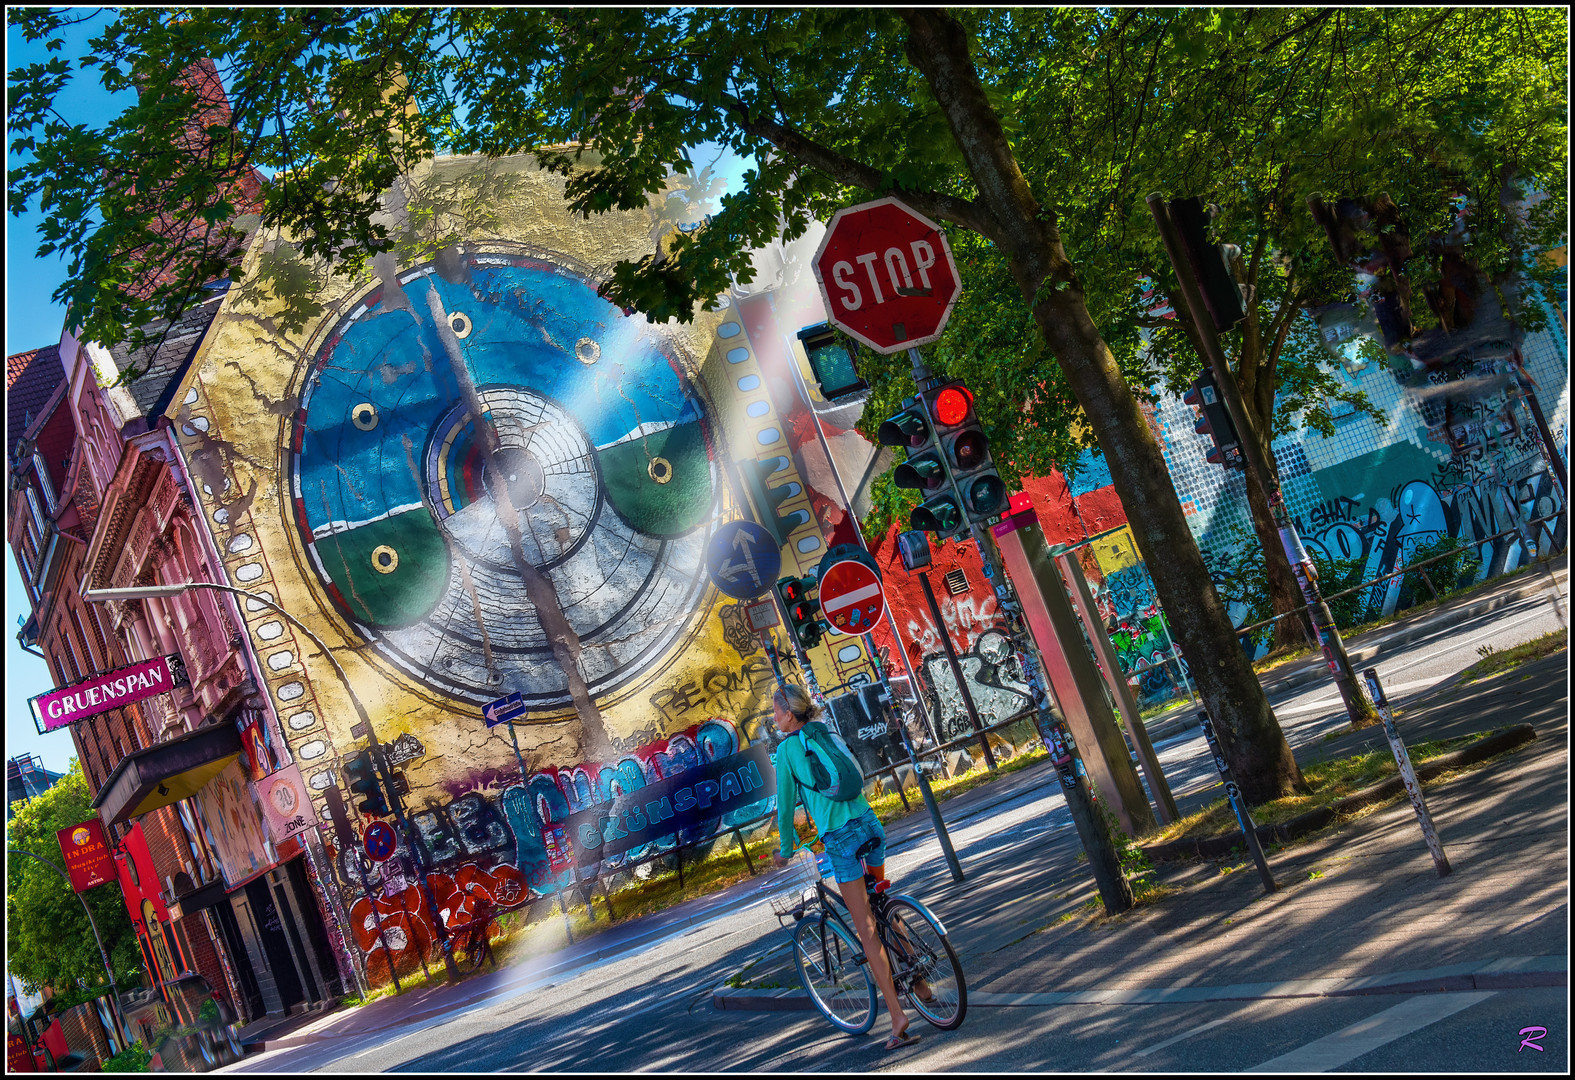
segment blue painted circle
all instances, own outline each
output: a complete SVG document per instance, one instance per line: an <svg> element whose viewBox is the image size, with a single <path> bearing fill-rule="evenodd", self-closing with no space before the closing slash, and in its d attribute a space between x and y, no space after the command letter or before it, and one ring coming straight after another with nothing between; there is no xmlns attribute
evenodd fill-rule
<svg viewBox="0 0 1575 1080"><path fill-rule="evenodd" d="M373 861L380 862L385 860L393 854L397 843L395 832L390 826L382 822L375 822L368 826L364 836L364 845L368 855Z"/></svg>
<svg viewBox="0 0 1575 1080"><path fill-rule="evenodd" d="M711 581L727 596L740 600L752 599L761 595L777 580L781 569L781 555L775 540L763 527L753 522L736 520L725 524L713 535L706 548L706 564Z"/></svg>

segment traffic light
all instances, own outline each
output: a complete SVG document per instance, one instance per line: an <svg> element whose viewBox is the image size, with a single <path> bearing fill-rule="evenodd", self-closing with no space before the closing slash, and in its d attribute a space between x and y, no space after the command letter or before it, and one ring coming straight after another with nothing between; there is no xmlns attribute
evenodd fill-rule
<svg viewBox="0 0 1575 1080"><path fill-rule="evenodd" d="M818 604L809 598L808 593L815 583L812 579L787 577L779 580L775 587L785 612L789 631L804 649L813 648L821 640L820 614Z"/></svg>
<svg viewBox="0 0 1575 1080"><path fill-rule="evenodd" d="M877 432L877 439L882 445L906 448L907 458L893 473L894 486L919 491L922 503L910 513L910 529L936 533L942 538L953 534L963 522L956 495L927 399L926 395L907 399L902 411L883 422Z"/></svg>
<svg viewBox="0 0 1575 1080"><path fill-rule="evenodd" d="M349 778L349 789L354 795L363 797L357 808L361 814L378 817L387 816L390 812L380 781L372 751L362 750L351 756L345 763L345 770Z"/></svg>
<svg viewBox="0 0 1575 1080"><path fill-rule="evenodd" d="M1211 245L1205 233L1211 217L1199 198L1195 197L1172 200L1169 204L1170 216L1175 226L1195 278L1198 282L1204 303L1218 331L1224 333L1232 328L1246 316L1242 295L1226 260L1224 250L1228 245Z"/></svg>
<svg viewBox="0 0 1575 1080"><path fill-rule="evenodd" d="M1007 503L1006 486L995 469L989 451L988 441L976 412L972 393L961 382L941 387L926 395L945 463L969 522L982 523L1003 513Z"/></svg>
<svg viewBox="0 0 1575 1080"><path fill-rule="evenodd" d="M811 371L824 397L828 402L868 389L868 385L857 373L853 348L824 322L799 330L797 336L804 348Z"/></svg>
<svg viewBox="0 0 1575 1080"><path fill-rule="evenodd" d="M768 479L778 472L786 469L789 463L785 456L763 460L746 460L740 463L744 483L756 508L760 524L769 531L780 547L786 544L789 534L809 521L809 511L797 510L783 517L776 510L784 501L799 494L802 489L795 481L768 487Z"/></svg>
<svg viewBox="0 0 1575 1080"><path fill-rule="evenodd" d="M878 440L882 445L903 447L907 452L906 460L894 470L893 483L899 488L919 490L922 498L947 486L948 475L921 398L911 398L906 401L904 410L882 423L877 433Z"/></svg>
<svg viewBox="0 0 1575 1080"><path fill-rule="evenodd" d="M1240 438L1219 393L1212 370L1206 368L1182 399L1184 403L1200 408L1202 415L1195 425L1196 432L1209 434L1215 447L1207 453L1206 460L1215 464L1223 464L1226 469L1244 469Z"/></svg>

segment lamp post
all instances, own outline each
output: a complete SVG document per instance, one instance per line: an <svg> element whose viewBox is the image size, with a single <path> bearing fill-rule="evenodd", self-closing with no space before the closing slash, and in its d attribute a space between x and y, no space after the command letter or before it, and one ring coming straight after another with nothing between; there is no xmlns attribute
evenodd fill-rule
<svg viewBox="0 0 1575 1080"><path fill-rule="evenodd" d="M84 599L95 603L173 597L193 588L206 588L246 597L273 610L313 642L328 661L345 690L360 721L358 727L374 748L379 744L372 722L341 665L325 643L307 626L292 614L266 596L237 587L209 582L180 582L127 588L90 589L83 592ZM458 982L460 977L452 955L453 947L427 879L427 873L414 830L406 818L396 792L389 790L389 802L416 863L420 885L432 922L441 942L446 974L451 983ZM378 919L379 936L389 957L391 974L397 980L393 955L383 937L381 923Z"/></svg>
<svg viewBox="0 0 1575 1080"><path fill-rule="evenodd" d="M110 985L114 1017L120 1029L117 1033L123 1045L130 1045L131 1041L129 1028L122 1013L115 978L95 922L89 908L81 894L75 891L66 872L51 860L22 849L7 847L7 853L27 856L55 871L67 884L82 905L90 926L93 932Z"/></svg>

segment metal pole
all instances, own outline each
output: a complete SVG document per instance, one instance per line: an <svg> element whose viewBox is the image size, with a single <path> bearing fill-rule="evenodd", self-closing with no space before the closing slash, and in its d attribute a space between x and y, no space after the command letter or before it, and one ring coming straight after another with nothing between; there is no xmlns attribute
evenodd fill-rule
<svg viewBox="0 0 1575 1080"><path fill-rule="evenodd" d="M998 766L985 734L972 697L967 687L963 673L926 572L920 571L918 576L925 598L938 627L943 647L974 731L979 733L980 745L990 770L995 771Z"/></svg>
<svg viewBox="0 0 1575 1080"><path fill-rule="evenodd" d="M921 767L905 726L899 721L896 725L898 735L913 767L920 791L930 816L943 854L954 882L963 882L964 875L927 777Z"/></svg>
<svg viewBox="0 0 1575 1080"><path fill-rule="evenodd" d="M1257 867L1266 894L1275 892L1278 887L1268 866L1248 809L1238 787L1233 778L1230 767L1222 753L1212 722L1206 709L1200 709L1198 717L1220 777L1225 786L1227 797L1243 832L1246 844Z"/></svg>
<svg viewBox="0 0 1575 1080"><path fill-rule="evenodd" d="M1168 622L1161 607L1158 612L1159 624L1167 642L1168 662L1173 663L1181 677L1190 702L1196 707L1197 703L1183 657L1179 656L1174 642L1168 630Z"/></svg>
<svg viewBox="0 0 1575 1080"><path fill-rule="evenodd" d="M1316 571L1285 508L1280 488L1271 473L1257 438L1256 428L1245 410L1235 378L1219 342L1212 319L1206 308L1162 194L1152 193L1146 199L1178 279L1179 285L1215 379L1216 387L1240 437L1244 460L1263 490L1289 562L1312 618L1322 651L1332 673L1353 728L1371 721L1373 713L1355 678L1353 668L1330 611L1316 584Z"/></svg>
<svg viewBox="0 0 1575 1080"><path fill-rule="evenodd" d="M1138 707L1120 669L1114 647L1099 618L1099 614L1079 561L1070 552L1062 551L1056 558L1071 589L1073 598L1083 618L1085 632L1103 669L1106 683L1117 706L1125 716L1133 748L1141 763L1162 823L1168 824L1181 817L1141 717Z"/></svg>
<svg viewBox="0 0 1575 1080"><path fill-rule="evenodd" d="M1438 876L1442 877L1451 873L1451 868L1433 823L1406 747L1399 734L1393 718L1393 714L1374 668L1366 668L1363 673L1368 688L1381 719L1385 735L1396 760L1402 780L1418 820L1423 837L1432 857Z"/></svg>
<svg viewBox="0 0 1575 1080"><path fill-rule="evenodd" d="M94 919L82 895L76 891L65 871L51 860L22 849L8 847L7 852L13 854L24 855L47 866L58 874L63 879L82 905L85 914L92 930L110 986L113 1003L113 1012L120 1029L119 1035L128 1047L134 1039L130 1038L131 1032L122 1012L115 978Z"/></svg>

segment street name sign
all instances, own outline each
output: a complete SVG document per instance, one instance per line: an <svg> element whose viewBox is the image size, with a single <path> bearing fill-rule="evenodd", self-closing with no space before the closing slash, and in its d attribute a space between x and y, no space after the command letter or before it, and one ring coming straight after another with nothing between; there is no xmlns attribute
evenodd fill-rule
<svg viewBox="0 0 1575 1080"><path fill-rule="evenodd" d="M892 196L840 210L833 217L812 264L830 323L880 353L887 354L935 341L940 336L960 292L960 279L945 236L932 221Z"/></svg>

